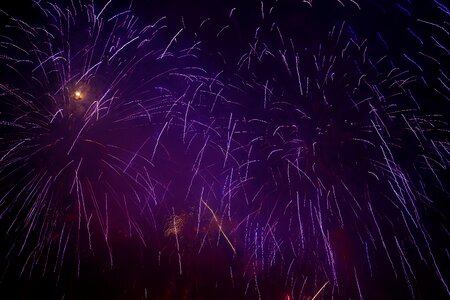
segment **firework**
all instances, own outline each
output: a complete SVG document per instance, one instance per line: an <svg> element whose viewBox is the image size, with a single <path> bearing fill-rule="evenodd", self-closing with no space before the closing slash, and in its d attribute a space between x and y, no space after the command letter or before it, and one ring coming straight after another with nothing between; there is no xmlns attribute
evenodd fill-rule
<svg viewBox="0 0 450 300"><path fill-rule="evenodd" d="M220 298L281 299L428 297L429 293L448 294L447 214L448 130L447 117L448 83L445 66L448 10L439 1L419 13L411 3L359 1L263 1L235 6L219 5L223 11L191 18L180 17L174 27L169 17L147 24L133 15L133 6L117 10L111 1L106 4L71 2L64 6L36 0L32 19L21 20L2 11L0 97L0 228L3 236L0 251L5 267L4 278L31 277L37 280L54 276L62 295L80 295L73 283L86 285L111 298ZM69 269L74 269L79 281L66 276ZM182 11L185 5L170 8L170 14ZM406 26L396 24L397 17L405 18ZM383 17L391 27L381 25Z"/></svg>
<svg viewBox="0 0 450 300"><path fill-rule="evenodd" d="M353 29L344 22L324 35L318 44L304 43L291 36L283 36L275 23L267 34L261 26L251 49L239 60L239 67L253 84L253 92L248 92L245 130L254 134L248 145L247 169L244 178L252 177L253 187L247 188L247 193L253 193L245 226L245 247L254 263L249 265L250 272L262 272L252 281L259 294L263 281L281 277L279 272L272 276L269 271L274 268L281 271L287 289L292 297L301 298L313 294L329 283L325 296L356 297L364 298L367 293L386 297L389 293L373 287L373 282L401 281L404 288L409 290L411 296L423 295L418 281L425 276L433 276L443 294L448 291L445 269L445 250L432 240L446 240L445 216L434 211L443 205L432 197L447 197L445 175L448 165L448 125L443 114L422 109L426 104L415 93L424 87L415 72L400 67L389 56L372 57L370 40L357 38ZM428 225L435 229L430 234Z"/></svg>
<svg viewBox="0 0 450 300"><path fill-rule="evenodd" d="M228 125L223 133L226 140L218 143L224 162L220 173L223 179L205 180L204 186L223 185L223 189L208 199L215 207L214 214L224 217L232 224L228 231L233 237L232 248L245 257L240 269L241 280L248 282L243 294L252 297L282 297L282 288L289 297L301 299L322 293L327 297L389 297L396 293L408 293L412 297L426 297L431 293L448 294L446 252L440 241L448 240L445 217L447 205L440 200L448 198L446 175L448 167L448 131L446 104L445 70L438 59L446 55L424 45L420 53L432 61L419 64L410 58L409 50L395 45L391 50L385 36L408 32L418 38L417 32L401 27L373 34L374 29L365 29L372 39L358 38L364 29L349 21L341 21L329 31L318 29L307 35L297 32L276 18L277 6L268 8L261 3L261 17L263 24L256 28L255 36L248 51L237 62L238 74L228 86L239 87L238 104L228 116ZM428 79L426 69L434 69L438 65L440 80ZM442 25L424 23L440 29L436 36L446 35ZM395 293L385 288L396 281ZM203 206L199 201L198 219ZM231 15L238 15L240 11L232 10Z"/></svg>
<svg viewBox="0 0 450 300"><path fill-rule="evenodd" d="M172 35L160 33L165 29L164 18L145 27L127 10L113 12L107 5L98 7L93 4L72 3L65 7L49 3L35 2L35 9L39 17L38 26L2 13L6 21L1 39L2 56L1 112L1 223L5 231L6 259L13 261L18 255L24 263L19 275L28 274L39 266L43 273L59 271L68 255L76 258L79 273L81 258L89 253L106 251L107 264L114 265L112 243L123 238L137 239L146 244L145 236L148 228L156 225L152 209L161 198L156 195L167 188L170 157L163 151L162 139L171 129L186 126L182 119L189 96L198 88L192 82L193 71L187 72L188 62L196 52L195 46L175 50L176 39L180 37L181 30Z"/></svg>

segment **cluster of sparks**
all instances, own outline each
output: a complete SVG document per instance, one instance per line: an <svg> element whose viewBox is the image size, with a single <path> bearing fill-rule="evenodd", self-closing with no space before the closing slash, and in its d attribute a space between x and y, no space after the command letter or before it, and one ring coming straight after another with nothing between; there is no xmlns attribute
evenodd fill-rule
<svg viewBox="0 0 450 300"><path fill-rule="evenodd" d="M398 281L399 291L408 290L412 298L425 296L416 283L429 273L441 293L448 295L448 250L438 240L449 240L445 211L448 206L447 180L450 155L448 113L443 109L450 99L449 81L443 59L448 59L448 9L437 0L432 3L443 22L437 23L413 15L407 4L397 3L398 10L416 21L404 31L415 41L414 51L388 49L388 37L377 31L375 40L361 38L350 19L339 21L327 31L317 31L320 42L307 44L277 23L277 1L260 1L260 21L249 44L236 59L219 53L225 70L213 70L203 65L202 41L182 35L190 30L169 28L164 17L147 26L132 14L132 7L115 13L110 0L104 7L73 1L66 7L37 0L34 8L40 14L39 27L0 11L5 22L0 39L0 64L7 73L0 76L0 227L3 237L0 252L5 265L3 277L28 277L71 272L82 278L84 261L93 255L112 269L116 268L116 255L127 241L138 240L138 252L157 262L147 272L175 278L189 278L194 282L175 287L197 295L221 285L236 297L281 299L364 298L373 293L382 277ZM344 9L364 11L364 1L336 1ZM201 260L219 262L210 282ZM231 25L219 26L215 39L221 40ZM307 10L316 7L313 0L297 4ZM232 8L228 14L230 20L241 13L239 8ZM150 297L153 283L145 283L145 297ZM209 18L200 23L199 31L207 29ZM376 47L385 49L386 54L377 55ZM433 70L437 77L428 78Z"/></svg>

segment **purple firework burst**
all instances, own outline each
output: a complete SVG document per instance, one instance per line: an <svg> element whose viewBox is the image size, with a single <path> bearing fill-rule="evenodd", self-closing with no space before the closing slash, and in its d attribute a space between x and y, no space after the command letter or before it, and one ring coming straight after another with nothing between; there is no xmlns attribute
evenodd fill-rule
<svg viewBox="0 0 450 300"><path fill-rule="evenodd" d="M176 1L150 4L137 2L130 6L115 1L64 1L63 5L33 0L32 17L21 19L0 10L0 223L3 278L0 288L12 283L10 290L23 286L32 294L30 285L57 284L52 297L151 299L295 299L427 297L432 293L448 296L448 165L448 77L443 61L447 58L448 8L436 0L426 10L408 1L257 1L220 3L216 6L208 2L180 4ZM141 15L169 15L146 24ZM137 19L134 8L149 8L150 12L140 11Z"/></svg>
<svg viewBox="0 0 450 300"><path fill-rule="evenodd" d="M305 47L293 36L284 36L274 23L266 33L261 26L248 53L240 58L239 67L253 87L248 92L245 130L254 134L248 145L248 160L242 164L248 166L245 178L251 177L255 187L247 189L255 193L252 201L257 209L250 214L246 226L246 247L255 261L252 268L267 270L273 268L281 270L286 286L292 296L301 298L330 284L331 288L324 294L332 296L365 298L366 293L387 297L381 289L375 290L373 282L386 282L400 280L413 297L420 294L418 281L431 273L442 289L448 292L445 262L445 250L432 240L446 239L445 215L436 210L444 205L433 197L447 197L445 174L448 168L448 125L443 114L425 112L417 91L424 87L414 72L398 66L387 55L372 59L371 43L366 39L359 41L345 23L334 27L315 45ZM428 226L435 228L431 234ZM278 271L274 277L281 277Z"/></svg>
<svg viewBox="0 0 450 300"><path fill-rule="evenodd" d="M165 190L169 173L168 155L162 150L159 141L165 133L183 127L182 112L193 87L193 69L188 70L188 61L195 56L196 48L175 49L174 44L181 30L172 36L160 34L165 30L164 18L146 27L126 9L117 13L111 13L108 4L99 8L92 3L71 3L66 7L48 3L35 2L35 8L40 18L37 26L3 13L3 18L7 20L1 39L2 82L1 145L1 222L6 234L7 260L15 260L14 256L20 256L24 264L19 274L30 272L38 266L42 266L43 272L60 270L67 255L75 257L80 270L80 256L88 256L90 252L106 252L105 261L112 266L114 257L112 243L126 237L137 237L144 246L147 242L144 236L156 223L152 210L160 198L156 194Z"/></svg>

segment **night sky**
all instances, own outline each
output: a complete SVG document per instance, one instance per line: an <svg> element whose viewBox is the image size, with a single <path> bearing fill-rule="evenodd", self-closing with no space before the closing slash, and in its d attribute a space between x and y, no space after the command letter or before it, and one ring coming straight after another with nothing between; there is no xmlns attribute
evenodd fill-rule
<svg viewBox="0 0 450 300"><path fill-rule="evenodd" d="M385 0L143 1L115 0L19 1L0 3L0 299L434 299L448 299L450 286L449 231L450 101L449 58L450 12L443 1Z"/></svg>

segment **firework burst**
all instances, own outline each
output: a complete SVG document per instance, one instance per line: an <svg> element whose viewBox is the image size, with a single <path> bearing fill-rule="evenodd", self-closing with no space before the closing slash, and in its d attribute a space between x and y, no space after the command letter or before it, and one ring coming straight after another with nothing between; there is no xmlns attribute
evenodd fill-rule
<svg viewBox="0 0 450 300"><path fill-rule="evenodd" d="M117 293L129 298L253 298L257 299L388 298L396 293L426 299L431 288L448 295L448 230L446 224L449 150L446 104L449 88L443 60L449 55L446 46L448 9L435 0L431 10L437 10L437 21L408 2L336 1L266 1L228 7L215 21L208 16L197 23L192 37L189 18L181 18L180 28L172 31L165 17L147 26L134 16L130 7L115 11L112 4L69 2L67 6L34 1L35 18L25 21L1 12L3 25L0 40L0 224L5 275L36 276L63 275L71 264L80 278L91 278L89 263L101 269L101 277L122 273ZM406 19L408 24L390 29L369 24L390 10ZM414 40L414 47L407 49L392 39L405 33L404 41ZM424 27L434 29L428 38ZM388 290L395 281L395 292ZM430 78L430 70L439 76Z"/></svg>
<svg viewBox="0 0 450 300"><path fill-rule="evenodd" d="M112 14L108 6L96 7L92 4L72 3L66 7L36 1L35 5L44 26L36 26L3 13L7 23L1 37L1 52L2 73L1 154L1 222L6 234L7 260L13 260L15 255L22 257L24 264L21 274L41 264L45 270L60 270L66 255L76 255L79 269L80 255L100 249L108 251L108 264L113 265L113 252L111 240L134 236L145 246L145 231L154 224L152 208L157 202L157 192L165 188L169 165L158 165L169 160L159 141L172 128L183 128L182 110L191 92L192 79L184 69L197 50L193 47L171 51L180 32L168 39L161 34L165 27L163 18L148 26L141 26L139 20L127 10Z"/></svg>
<svg viewBox="0 0 450 300"><path fill-rule="evenodd" d="M249 166L255 197L251 198L258 210L248 218L245 228L246 248L255 260L250 270L268 270L281 266L286 287L294 297L312 295L326 284L331 284L325 294L358 297L364 297L372 279L380 280L381 272L386 281L401 279L413 297L420 293L416 288L418 278L430 273L448 291L443 265L445 254L434 239L446 239L445 216L435 210L442 204L431 199L437 195L447 197L445 177L448 166L448 126L445 115L423 111L414 93L421 85L419 77L407 69L402 69L386 56L373 59L369 40L358 40L353 30L344 24L335 27L316 45L305 47L294 38L283 36L275 23L267 34L260 28L255 42L239 62L240 68L254 87L253 92L248 92L245 131L252 132L253 138L248 144L249 159L244 164ZM428 226L440 228L429 233ZM430 223L429 215L434 217L434 225ZM256 276L254 286L259 289Z"/></svg>

